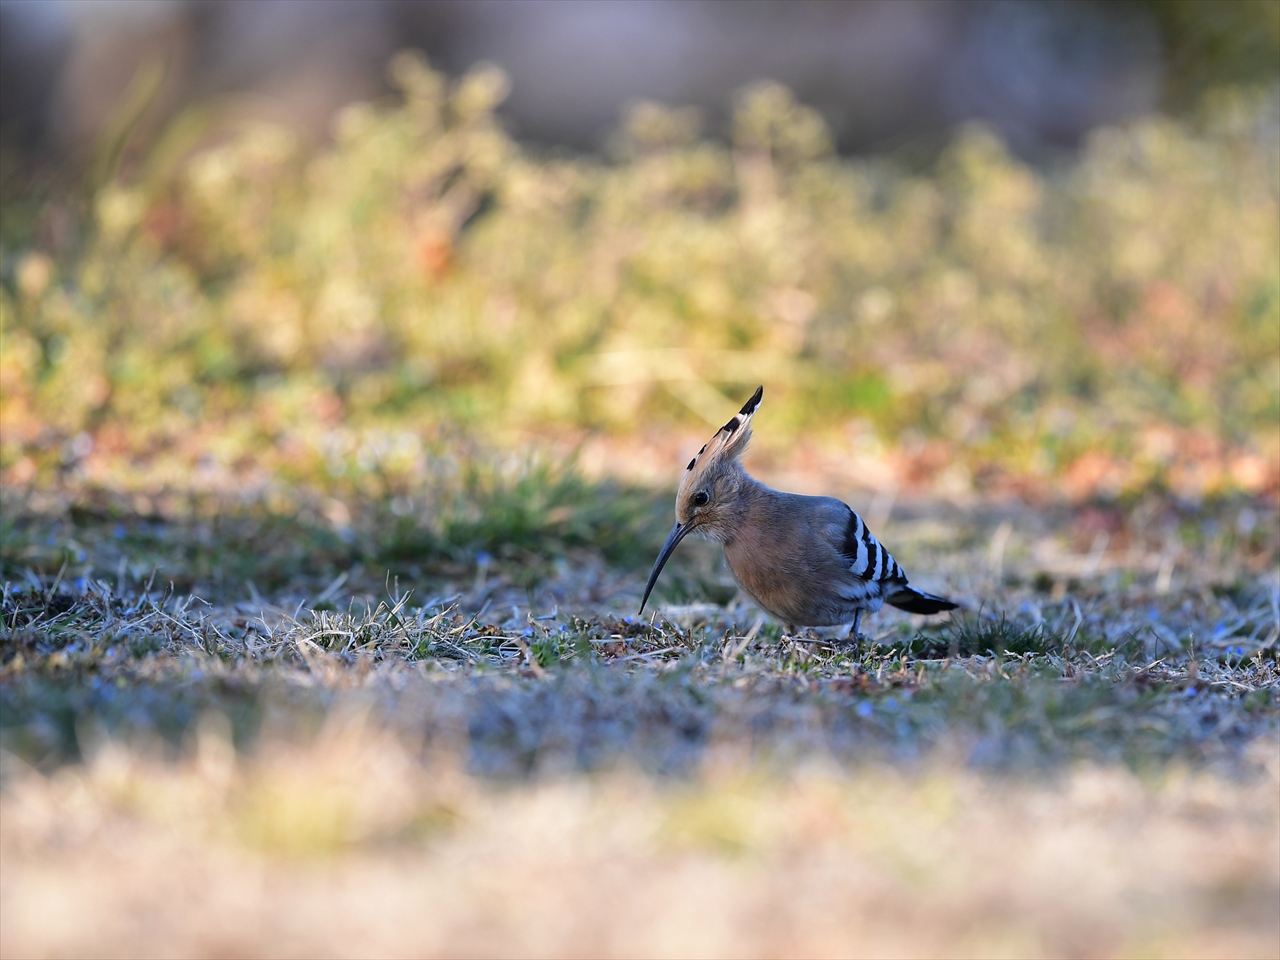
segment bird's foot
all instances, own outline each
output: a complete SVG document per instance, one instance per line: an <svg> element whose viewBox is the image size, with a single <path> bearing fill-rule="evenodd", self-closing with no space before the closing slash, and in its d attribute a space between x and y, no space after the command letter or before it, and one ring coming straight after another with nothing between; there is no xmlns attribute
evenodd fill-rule
<svg viewBox="0 0 1280 960"><path fill-rule="evenodd" d="M794 643L811 644L819 644L832 642L827 638L817 636L810 631L792 631L784 635L783 639Z"/></svg>
<svg viewBox="0 0 1280 960"><path fill-rule="evenodd" d="M855 646L865 639L869 641L870 637L864 637L860 631L860 626L862 611L857 610L844 638L844 645L849 646Z"/></svg>
<svg viewBox="0 0 1280 960"><path fill-rule="evenodd" d="M864 634L850 632L844 636L833 638L831 642L833 646L842 647L852 647L864 642L868 642L872 639Z"/></svg>

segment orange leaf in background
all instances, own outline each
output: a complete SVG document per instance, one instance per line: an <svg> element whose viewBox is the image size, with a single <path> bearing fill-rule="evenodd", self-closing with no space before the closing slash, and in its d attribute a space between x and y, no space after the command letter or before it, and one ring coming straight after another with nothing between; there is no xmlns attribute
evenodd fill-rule
<svg viewBox="0 0 1280 960"><path fill-rule="evenodd" d="M32 458L25 456L19 460L3 474L4 485L11 487L19 487L24 486L34 480L38 472L37 466Z"/></svg>
<svg viewBox="0 0 1280 960"><path fill-rule="evenodd" d="M441 231L429 231L418 238L416 249L416 256L419 267L428 278L434 280L444 275L451 268L453 246L451 238Z"/></svg>
<svg viewBox="0 0 1280 960"><path fill-rule="evenodd" d="M1269 494L1273 497L1280 495L1280 462L1255 453L1238 453L1230 458L1229 471L1232 481L1243 491L1253 494Z"/></svg>
<svg viewBox="0 0 1280 960"><path fill-rule="evenodd" d="M1113 494L1119 491L1123 485L1127 475L1126 465L1100 452L1093 451L1084 454L1073 461L1066 471L1062 481L1063 489L1072 500L1083 500L1101 494Z"/></svg>
<svg viewBox="0 0 1280 960"><path fill-rule="evenodd" d="M318 420L328 425L336 425L342 422L345 411L342 399L336 394L332 392L324 392L316 398L313 409Z"/></svg>
<svg viewBox="0 0 1280 960"><path fill-rule="evenodd" d="M1165 323L1181 325L1193 323L1198 318L1195 306L1188 294L1178 286L1166 280L1157 280L1147 285L1144 291L1142 312L1155 320Z"/></svg>
<svg viewBox="0 0 1280 960"><path fill-rule="evenodd" d="M182 226L182 208L172 200L163 200L151 205L143 220L143 229L159 247L165 248L170 247L177 237Z"/></svg>
<svg viewBox="0 0 1280 960"><path fill-rule="evenodd" d="M927 487L935 476L955 460L955 455L949 445L942 441L934 440L927 442L914 451L902 453L899 463L899 476L903 485L909 488Z"/></svg>

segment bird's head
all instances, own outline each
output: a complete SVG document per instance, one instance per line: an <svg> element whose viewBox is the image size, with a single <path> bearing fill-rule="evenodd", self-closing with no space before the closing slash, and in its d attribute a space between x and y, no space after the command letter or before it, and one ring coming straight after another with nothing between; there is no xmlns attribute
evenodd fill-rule
<svg viewBox="0 0 1280 960"><path fill-rule="evenodd" d="M652 569L641 605L642 610L665 563L681 540L691 532L722 543L730 536L737 516L740 497L751 481L741 466L740 459L751 437L751 422L764 393L761 385L737 414L726 423L686 466L676 498L676 523L668 537Z"/></svg>

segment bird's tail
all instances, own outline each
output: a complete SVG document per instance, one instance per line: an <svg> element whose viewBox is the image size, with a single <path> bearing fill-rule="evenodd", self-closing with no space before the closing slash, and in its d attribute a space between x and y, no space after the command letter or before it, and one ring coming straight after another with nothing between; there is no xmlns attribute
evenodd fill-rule
<svg viewBox="0 0 1280 960"><path fill-rule="evenodd" d="M955 609L960 605L944 598L922 592L908 586L903 586L891 594L885 597L885 601L892 606L910 613L921 614L934 614Z"/></svg>

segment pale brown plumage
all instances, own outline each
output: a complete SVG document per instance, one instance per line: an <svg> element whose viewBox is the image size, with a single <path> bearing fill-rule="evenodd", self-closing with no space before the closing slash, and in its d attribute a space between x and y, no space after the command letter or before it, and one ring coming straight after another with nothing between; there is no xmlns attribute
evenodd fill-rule
<svg viewBox="0 0 1280 960"><path fill-rule="evenodd" d="M915 590L898 564L847 505L833 498L804 496L775 491L747 475L739 460L751 436L750 425L764 392L761 386L743 407L688 464L676 499L676 524L652 569L641 606L642 611L662 568L680 540L691 532L723 544L728 567L740 587L767 613L784 623L792 634L797 626L827 626L851 624L855 638L861 613L877 611L884 602L911 612L929 614L957 608L954 602Z"/></svg>

